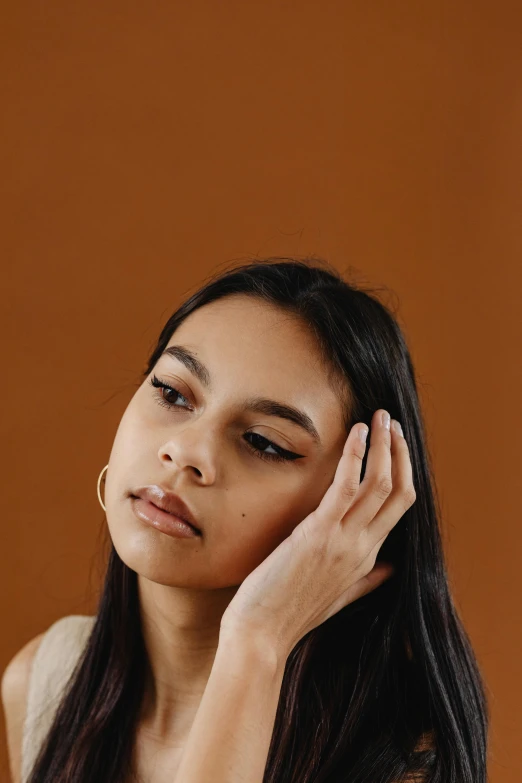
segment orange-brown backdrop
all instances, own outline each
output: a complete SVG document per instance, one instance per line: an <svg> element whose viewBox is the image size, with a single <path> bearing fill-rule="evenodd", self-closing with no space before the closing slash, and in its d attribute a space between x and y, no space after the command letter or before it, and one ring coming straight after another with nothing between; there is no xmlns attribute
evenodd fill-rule
<svg viewBox="0 0 522 783"><path fill-rule="evenodd" d="M519 783L522 778L521 737L522 592L520 494L521 451L520 302L522 131L522 7L518 3L476 1L231 0L153 3L19 0L4 7L0 47L1 131L2 365L2 525L0 670L23 644L63 614L94 612L98 581L92 574L103 515L96 497L96 480L108 457L115 430L150 347L169 313L204 276L236 257L319 254L341 269L351 264L372 284L389 286L396 294L417 370L444 513L443 525L453 591L486 679L492 712L490 771L492 783ZM4 781L8 779L3 722L0 761Z"/></svg>

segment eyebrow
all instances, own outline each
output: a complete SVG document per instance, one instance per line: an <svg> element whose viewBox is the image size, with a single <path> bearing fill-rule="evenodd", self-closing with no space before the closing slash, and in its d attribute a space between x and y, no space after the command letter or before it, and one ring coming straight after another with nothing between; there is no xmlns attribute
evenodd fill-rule
<svg viewBox="0 0 522 783"><path fill-rule="evenodd" d="M292 406L267 398L257 396L249 398L245 401L244 409L269 416L273 416L285 419L304 429L313 439L316 443L321 444L319 434L311 418L304 412ZM212 389L211 376L209 370L193 352L185 346L177 345L172 345L165 350L162 355L168 355L180 361L201 383L207 391Z"/></svg>

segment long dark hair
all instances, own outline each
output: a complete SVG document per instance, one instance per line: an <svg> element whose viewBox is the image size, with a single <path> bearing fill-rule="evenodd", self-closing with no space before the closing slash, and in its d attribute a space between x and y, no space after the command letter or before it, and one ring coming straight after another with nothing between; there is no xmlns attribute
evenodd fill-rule
<svg viewBox="0 0 522 783"><path fill-rule="evenodd" d="M384 540L378 559L393 562L396 573L377 589L350 604L299 640L287 660L263 783L397 783L411 779L435 783L484 783L487 779L487 734L489 718L484 686L474 653L450 595L439 522L440 515L411 357L396 316L370 289L346 279L323 259L268 258L249 262L214 275L166 321L142 376L147 377L183 319L199 307L231 294L251 295L299 316L311 329L329 366L346 381L351 392L350 410L346 411L347 432L356 421L370 423L375 410L382 407L401 422L409 447L417 499ZM109 555L103 588L91 634L67 687L27 783L117 783L132 777L132 749L144 685L146 654L141 631L136 573L124 564L112 545Z"/></svg>

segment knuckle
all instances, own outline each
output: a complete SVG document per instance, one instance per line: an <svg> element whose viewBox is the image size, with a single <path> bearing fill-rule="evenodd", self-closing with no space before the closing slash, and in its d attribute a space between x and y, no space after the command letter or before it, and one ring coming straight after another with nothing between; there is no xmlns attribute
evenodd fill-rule
<svg viewBox="0 0 522 783"><path fill-rule="evenodd" d="M359 480L355 476L350 476L343 480L340 486L340 491L342 496L344 500L352 500L358 492L360 484Z"/></svg>
<svg viewBox="0 0 522 783"><path fill-rule="evenodd" d="M371 558L373 551L373 547L371 538L367 531L363 531L359 537L358 541L355 547L356 552L359 558L363 564L367 562Z"/></svg>
<svg viewBox="0 0 522 783"><path fill-rule="evenodd" d="M372 550L368 554L364 563L364 567L366 574L370 573L375 566L376 561L378 552Z"/></svg>
<svg viewBox="0 0 522 783"><path fill-rule="evenodd" d="M362 463L364 457L365 451L365 446L361 440L357 445L357 446L353 445L349 452L350 457Z"/></svg>
<svg viewBox="0 0 522 783"><path fill-rule="evenodd" d="M374 492L380 499L385 500L390 494L393 488L391 477L387 474L381 474L376 477L374 485Z"/></svg>
<svg viewBox="0 0 522 783"><path fill-rule="evenodd" d="M358 568L363 568L369 553L369 547L367 543L363 540L359 539L352 543L350 549L350 553L354 563L356 563Z"/></svg>
<svg viewBox="0 0 522 783"><path fill-rule="evenodd" d="M413 484L408 484L403 491L403 495L404 501L406 508L410 508L416 500L416 493Z"/></svg>

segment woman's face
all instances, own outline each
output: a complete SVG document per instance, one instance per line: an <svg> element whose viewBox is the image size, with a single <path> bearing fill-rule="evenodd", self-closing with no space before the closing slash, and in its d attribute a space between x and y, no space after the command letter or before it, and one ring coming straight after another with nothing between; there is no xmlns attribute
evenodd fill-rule
<svg viewBox="0 0 522 783"><path fill-rule="evenodd" d="M121 419L111 451L104 492L109 531L118 554L125 563L143 577L165 585L212 589L237 586L318 504L331 483L346 440L342 406L310 330L294 316L247 295L233 295L204 306L189 315L172 336L167 347L182 346L192 351L208 371L209 389L177 357L164 353L132 398ZM202 532L202 537L173 538L142 522L134 513L130 495L140 486L157 484L178 494L191 509ZM313 422L319 441L297 424L282 417L250 411L244 406L252 397L267 398L299 409ZM301 458L279 461L259 458L256 448L266 457L278 452L269 442ZM167 390L151 386L153 375L169 386Z"/></svg>

